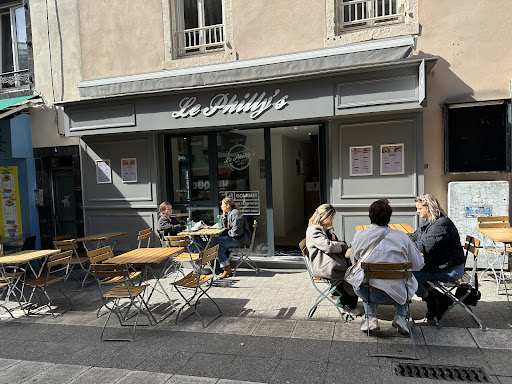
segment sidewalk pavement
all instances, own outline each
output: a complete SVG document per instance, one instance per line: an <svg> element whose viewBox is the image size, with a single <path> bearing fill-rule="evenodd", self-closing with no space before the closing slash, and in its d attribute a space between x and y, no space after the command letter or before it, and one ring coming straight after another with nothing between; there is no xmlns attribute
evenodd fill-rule
<svg viewBox="0 0 512 384"><path fill-rule="evenodd" d="M100 342L100 334L105 316L97 318L96 313L101 304L98 287L91 282L83 292L69 292L75 309L70 311L68 302L54 292L57 318L44 314L22 317L18 310L16 320L2 316L0 323L0 383L199 383L335 383L346 382L369 383L428 383L433 381L426 378L409 378L396 375L393 366L398 359L367 357L366 334L360 331L360 318L344 323L332 304L324 302L317 310L312 319L307 320L307 314L316 296L305 269L265 269L257 276L251 270L240 270L236 277L220 281L209 291L223 311L223 316L204 329L194 314L180 324L174 324L176 312L156 326L138 327L135 342ZM419 299L412 302L411 311L416 323L414 333L419 360L414 363L482 368L491 383L512 383L512 310L507 309L506 296L496 294L496 283L484 280L480 286L483 296L474 311L489 329L483 333L466 311L456 308L449 313L442 330L422 321L426 306ZM410 340L396 332L391 326L393 307L379 306L378 313L382 330L371 337L371 351L393 351L401 353L410 351ZM115 318L111 318L108 335L126 337L131 331L130 327L121 328ZM216 308L203 299L198 310L212 317ZM181 302L179 295L171 290L171 296L178 306ZM170 289L170 279L165 279L162 284ZM153 301L163 301L162 295L154 297Z"/></svg>

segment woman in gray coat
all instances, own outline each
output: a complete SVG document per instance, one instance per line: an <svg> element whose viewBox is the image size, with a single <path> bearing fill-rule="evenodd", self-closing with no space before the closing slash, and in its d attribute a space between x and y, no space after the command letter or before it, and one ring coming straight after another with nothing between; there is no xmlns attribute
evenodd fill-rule
<svg viewBox="0 0 512 384"><path fill-rule="evenodd" d="M348 306L344 309L354 309L357 303L357 296L353 295L347 295L343 286L345 272L349 265L348 260L344 257L348 247L344 241L339 241L334 233L331 229L336 211L331 204L323 204L316 209L309 221L309 225L306 232L306 246L308 251L312 272L315 276L329 279L333 288L341 297L336 304L342 307Z"/></svg>

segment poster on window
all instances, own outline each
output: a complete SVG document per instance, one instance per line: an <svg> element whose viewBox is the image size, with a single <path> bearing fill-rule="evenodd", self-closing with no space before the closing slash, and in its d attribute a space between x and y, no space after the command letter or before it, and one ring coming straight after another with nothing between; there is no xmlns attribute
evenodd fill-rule
<svg viewBox="0 0 512 384"><path fill-rule="evenodd" d="M121 159L122 181L125 183L137 182L137 169L136 158L124 158L122 159Z"/></svg>
<svg viewBox="0 0 512 384"><path fill-rule="evenodd" d="M1 176L0 183L0 189L1 197L0 212L2 223L0 227L0 235L2 239L8 238L15 239L23 238L21 218L21 212L18 179L18 171L16 166L1 166L0 171Z"/></svg>
<svg viewBox="0 0 512 384"><path fill-rule="evenodd" d="M400 144L395 144L381 145L380 148L381 159L380 164L381 164L380 175L387 175L404 174L404 144L402 143Z"/></svg>
<svg viewBox="0 0 512 384"><path fill-rule="evenodd" d="M370 144L370 146L358 146L350 147L350 176L364 176L373 175L373 148Z"/></svg>
<svg viewBox="0 0 512 384"><path fill-rule="evenodd" d="M105 159L103 160L96 160L96 170L97 182L98 184L107 183L112 183L112 175L111 164L110 160Z"/></svg>

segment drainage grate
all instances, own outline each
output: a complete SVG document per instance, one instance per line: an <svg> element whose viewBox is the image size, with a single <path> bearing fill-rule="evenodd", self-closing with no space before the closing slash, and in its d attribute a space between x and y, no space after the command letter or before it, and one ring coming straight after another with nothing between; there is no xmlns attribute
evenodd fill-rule
<svg viewBox="0 0 512 384"><path fill-rule="evenodd" d="M394 363L394 373L398 376L417 378L439 379L455 381L470 382L477 382L488 383L490 381L483 368L475 367L467 367L451 366L435 365L406 363Z"/></svg>

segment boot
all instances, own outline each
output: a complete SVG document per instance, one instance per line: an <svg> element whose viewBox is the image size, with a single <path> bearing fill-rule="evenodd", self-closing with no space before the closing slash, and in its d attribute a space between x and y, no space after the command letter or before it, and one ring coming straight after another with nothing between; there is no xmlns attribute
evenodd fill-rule
<svg viewBox="0 0 512 384"><path fill-rule="evenodd" d="M222 279L233 276L232 270L230 265L228 265L224 267L224 271L219 277L219 279Z"/></svg>
<svg viewBox="0 0 512 384"><path fill-rule="evenodd" d="M453 300L449 297L441 293L440 293L436 296L438 296L438 310L436 314L436 317L438 321L440 321L447 309L453 304Z"/></svg>
<svg viewBox="0 0 512 384"><path fill-rule="evenodd" d="M427 306L427 312L425 316L428 320L433 320L438 312L438 300L436 296L435 291L430 291L427 297L423 297L422 300L426 302Z"/></svg>

